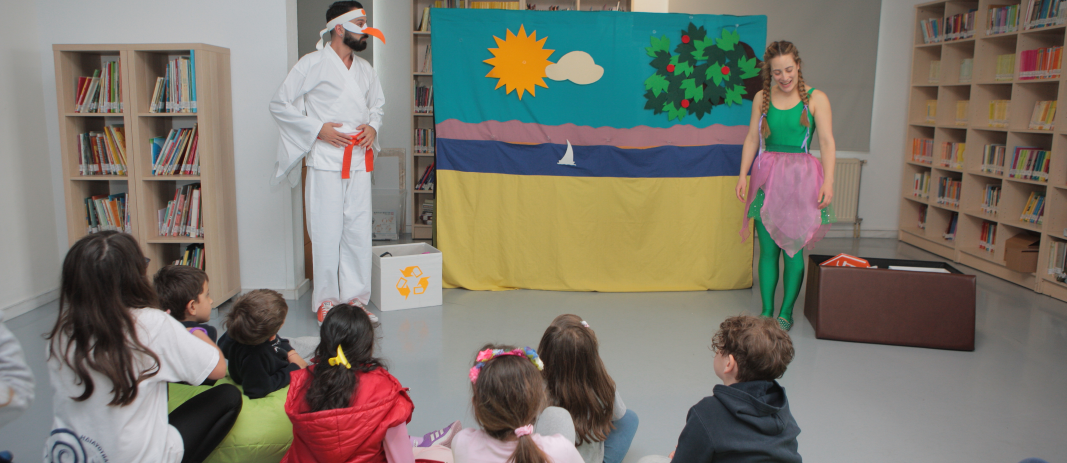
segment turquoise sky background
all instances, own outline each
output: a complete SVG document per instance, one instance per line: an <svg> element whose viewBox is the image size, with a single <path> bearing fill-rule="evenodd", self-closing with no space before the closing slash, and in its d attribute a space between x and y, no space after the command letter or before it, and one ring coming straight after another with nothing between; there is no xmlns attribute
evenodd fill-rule
<svg viewBox="0 0 1067 463"><path fill-rule="evenodd" d="M516 120L547 125L577 124L598 127L630 128L635 126L664 127L685 124L700 128L715 124L748 125L752 101L744 99L742 105L718 105L700 120L687 114L684 119L668 121L666 112L656 115L646 108L644 81L655 71L646 52L652 36L670 38L672 54L689 22L706 28L709 36L719 37L723 28L737 29L741 37L760 57L766 41L766 16L735 16L613 12L474 10L472 9L431 9L434 98L436 121L455 119L469 123ZM568 52L579 50L589 53L605 71L601 79L589 85L578 85L568 81L544 80L548 88L536 87L536 97L526 92L520 102L516 90L507 95L504 86L496 90L497 79L484 77L493 67L483 61L493 57L488 49L497 47L494 36L504 39L508 28L516 34L521 24L528 35L536 31L537 39L547 38L543 48L556 50L547 60L555 62Z"/></svg>

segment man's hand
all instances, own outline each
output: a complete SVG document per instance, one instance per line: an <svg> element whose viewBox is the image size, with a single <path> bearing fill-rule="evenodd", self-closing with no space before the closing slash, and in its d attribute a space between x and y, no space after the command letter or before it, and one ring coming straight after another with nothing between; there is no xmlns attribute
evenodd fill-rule
<svg viewBox="0 0 1067 463"><path fill-rule="evenodd" d="M357 140L359 145L364 148L371 148L376 138L376 130L372 127L366 124L364 124L357 128L363 131Z"/></svg>
<svg viewBox="0 0 1067 463"><path fill-rule="evenodd" d="M295 350L290 350L287 354L288 358L290 362L298 365L302 369L307 368L308 364L299 355Z"/></svg>
<svg viewBox="0 0 1067 463"><path fill-rule="evenodd" d="M324 123L319 133L318 138L336 147L341 148L347 146L352 138L352 136L339 132L334 128L342 126L342 124L329 122Z"/></svg>

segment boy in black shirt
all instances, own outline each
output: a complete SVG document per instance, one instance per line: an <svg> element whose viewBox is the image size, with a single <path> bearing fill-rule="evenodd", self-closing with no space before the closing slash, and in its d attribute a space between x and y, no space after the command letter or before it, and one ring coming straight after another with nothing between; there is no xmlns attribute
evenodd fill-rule
<svg viewBox="0 0 1067 463"><path fill-rule="evenodd" d="M790 411L785 391L775 380L782 377L795 354L790 337L773 319L763 317L735 316L724 321L713 339L715 374L725 383L714 387L712 396L704 398L690 409L675 452L668 458L657 456L644 457L638 463L678 462L693 463L724 462L801 462L797 439L800 429Z"/></svg>
<svg viewBox="0 0 1067 463"><path fill-rule="evenodd" d="M262 289L252 291L238 298L227 315L225 323L227 331L219 340L218 344L228 361L228 372L232 379L243 387L244 394L253 399L260 398L289 385L291 372L306 367L306 363L289 344L287 340L277 335L284 322L288 308L281 294L271 290Z"/></svg>
<svg viewBox="0 0 1067 463"><path fill-rule="evenodd" d="M210 295L208 277L204 271L195 267L180 265L167 265L160 269L154 277L153 284L157 293L161 309L170 314L184 325L190 332L202 329L212 342L217 342L217 329L206 323L210 318L213 301Z"/></svg>

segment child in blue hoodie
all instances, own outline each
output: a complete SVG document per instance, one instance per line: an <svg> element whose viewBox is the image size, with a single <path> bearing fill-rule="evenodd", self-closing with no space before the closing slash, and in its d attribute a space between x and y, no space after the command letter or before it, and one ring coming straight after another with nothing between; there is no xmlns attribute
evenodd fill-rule
<svg viewBox="0 0 1067 463"><path fill-rule="evenodd" d="M775 380L782 377L795 353L789 335L770 317L735 316L724 321L713 339L715 374L725 383L714 387L712 396L704 398L690 409L675 452L670 457L650 456L642 458L639 463L681 462L690 463L725 462L801 462L797 439L800 429L790 411L785 391Z"/></svg>

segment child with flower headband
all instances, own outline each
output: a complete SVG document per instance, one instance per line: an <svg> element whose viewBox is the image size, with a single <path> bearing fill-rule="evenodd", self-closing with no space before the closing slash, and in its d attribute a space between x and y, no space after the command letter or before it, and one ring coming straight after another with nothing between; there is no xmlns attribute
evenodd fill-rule
<svg viewBox="0 0 1067 463"><path fill-rule="evenodd" d="M546 365L543 374L547 388L549 405L539 417L537 431L549 434L559 432L567 436L566 429L574 429L572 436L585 463L622 463L638 428L638 416L631 410L627 410L612 378L608 373L599 355L596 334L580 316L565 313L555 318L542 337L538 349Z"/></svg>
<svg viewBox="0 0 1067 463"><path fill-rule="evenodd" d="M329 311L320 330L320 342L315 351L313 365L293 372L284 410L293 424L293 441L282 463L313 462L337 462L414 463L418 453L420 460L451 462L451 454L447 447L460 425L456 422L441 430L418 439L408 437L406 424L410 421L414 406L406 390L387 370L383 361L374 357L375 327L367 313L357 306L341 304Z"/></svg>
<svg viewBox="0 0 1067 463"><path fill-rule="evenodd" d="M533 425L544 405L546 397L544 384L539 371L543 365L536 352L530 348L520 349L509 346L488 345L480 350L469 373L473 394L472 403L475 417L482 429L465 429L459 432L451 442L455 463L583 463L572 441L561 435L544 436L533 432Z"/></svg>

